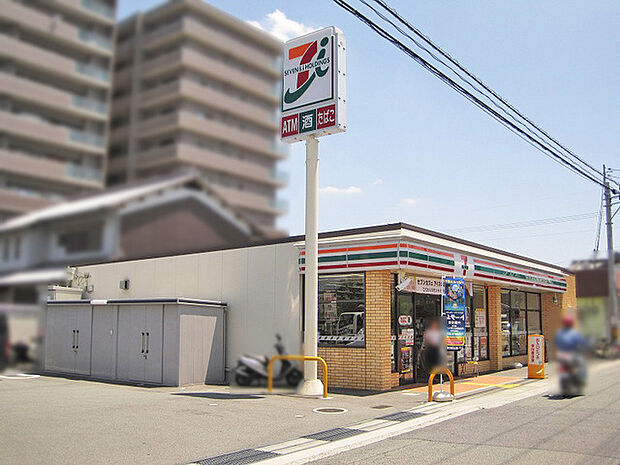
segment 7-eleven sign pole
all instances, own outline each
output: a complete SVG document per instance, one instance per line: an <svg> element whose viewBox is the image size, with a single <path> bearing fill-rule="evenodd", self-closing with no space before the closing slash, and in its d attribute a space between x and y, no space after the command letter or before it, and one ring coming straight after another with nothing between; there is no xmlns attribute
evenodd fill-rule
<svg viewBox="0 0 620 465"><path fill-rule="evenodd" d="M305 316L304 355L317 356L318 336L318 166L319 162L318 153L318 140L313 136L306 138L306 195L305 218ZM303 395L313 396L322 395L323 391L323 384L317 377L317 362L304 362L304 381L298 392Z"/></svg>
<svg viewBox="0 0 620 465"><path fill-rule="evenodd" d="M318 137L345 131L345 39L341 31L333 26L287 41L284 46L282 77L282 104L281 137L284 142L306 141L305 260L305 314L304 355L317 356L318 332ZM304 381L299 388L300 395L322 396L323 386L317 375L317 362L304 362Z"/></svg>

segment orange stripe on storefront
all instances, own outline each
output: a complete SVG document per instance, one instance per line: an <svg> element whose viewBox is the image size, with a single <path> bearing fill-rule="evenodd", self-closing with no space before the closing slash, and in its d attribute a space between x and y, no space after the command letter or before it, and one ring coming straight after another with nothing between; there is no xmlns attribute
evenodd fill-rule
<svg viewBox="0 0 620 465"><path fill-rule="evenodd" d="M454 255L449 253L428 248L405 243L404 246L407 247L417 250L436 254L454 258Z"/></svg>

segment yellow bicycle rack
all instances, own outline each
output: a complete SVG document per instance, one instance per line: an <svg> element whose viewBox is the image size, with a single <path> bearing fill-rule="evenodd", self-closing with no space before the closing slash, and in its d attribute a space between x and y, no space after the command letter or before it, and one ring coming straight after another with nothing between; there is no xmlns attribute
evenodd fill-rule
<svg viewBox="0 0 620 465"><path fill-rule="evenodd" d="M321 362L323 367L323 398L327 398L328 370L327 365L324 359L320 357L313 356L295 355L275 355L270 358L268 365L268 392L272 393L273 387L273 363L278 360L291 360L314 361Z"/></svg>
<svg viewBox="0 0 620 465"><path fill-rule="evenodd" d="M435 375L440 374L445 374L449 377L450 383L450 393L454 398L455 392L455 388L453 375L449 369L445 367L439 367L433 369L429 377L428 386L428 401L431 402L433 401L433 382Z"/></svg>

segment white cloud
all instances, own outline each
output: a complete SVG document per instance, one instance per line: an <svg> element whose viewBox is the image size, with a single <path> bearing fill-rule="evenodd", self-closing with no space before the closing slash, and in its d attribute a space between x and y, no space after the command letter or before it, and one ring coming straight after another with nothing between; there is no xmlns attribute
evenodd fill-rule
<svg viewBox="0 0 620 465"><path fill-rule="evenodd" d="M379 185L383 184L383 179L379 178L380 179L377 179L371 184L375 185Z"/></svg>
<svg viewBox="0 0 620 465"><path fill-rule="evenodd" d="M327 186L319 189L320 193L324 194L353 195L362 194L362 189L356 186L350 186L345 188L341 188L333 186Z"/></svg>
<svg viewBox="0 0 620 465"><path fill-rule="evenodd" d="M282 41L286 41L292 38L306 34L318 29L293 20L287 17L285 13L278 9L277 9L272 12L267 14L261 21L248 21L248 23L258 28L268 32L275 36Z"/></svg>
<svg viewBox="0 0 620 465"><path fill-rule="evenodd" d="M409 198L402 198L401 201L402 204L410 206L415 205L416 205L419 203L420 199L407 197Z"/></svg>

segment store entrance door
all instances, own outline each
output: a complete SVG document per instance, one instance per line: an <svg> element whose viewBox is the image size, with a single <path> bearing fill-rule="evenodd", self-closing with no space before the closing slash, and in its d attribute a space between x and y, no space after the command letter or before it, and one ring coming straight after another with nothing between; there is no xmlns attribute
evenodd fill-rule
<svg viewBox="0 0 620 465"><path fill-rule="evenodd" d="M441 296L435 295L408 293L398 293L396 322L397 328L397 345L396 349L398 368L400 375L399 385L406 385L416 383L427 383L430 369L426 366L423 349L424 333L431 320L441 317Z"/></svg>
<svg viewBox="0 0 620 465"><path fill-rule="evenodd" d="M398 293L396 322L397 328L397 344L396 349L398 371L400 372L399 385L405 385L413 383L415 371L414 346L415 332L413 324L414 313L413 300L413 294L409 293Z"/></svg>
<svg viewBox="0 0 620 465"><path fill-rule="evenodd" d="M427 383L429 378L431 369L427 360L427 354L424 349L424 333L432 321L438 319L441 315L441 296L437 295L421 294L416 294L414 300L414 308L415 314L414 323L416 336L414 345L416 354L415 375L415 383Z"/></svg>

